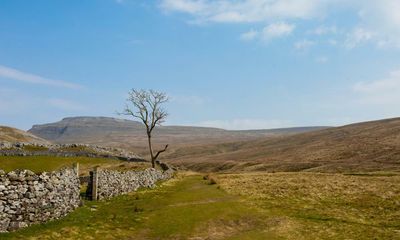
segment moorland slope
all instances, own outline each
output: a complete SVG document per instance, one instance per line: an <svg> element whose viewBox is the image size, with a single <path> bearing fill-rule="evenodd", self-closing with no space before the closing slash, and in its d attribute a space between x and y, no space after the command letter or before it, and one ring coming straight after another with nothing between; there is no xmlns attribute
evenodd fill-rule
<svg viewBox="0 0 400 240"><path fill-rule="evenodd" d="M184 147L177 149L166 156L170 162L198 171L304 171L337 172L378 171L400 171L400 118L388 119L361 123L286 136L280 136L251 141L242 141L219 144L209 144L200 146Z"/></svg>
<svg viewBox="0 0 400 240"><path fill-rule="evenodd" d="M10 127L4 126L0 126L0 142L22 142L26 143L43 144L49 144L49 142L48 141L36 136L31 133L25 132L25 131Z"/></svg>

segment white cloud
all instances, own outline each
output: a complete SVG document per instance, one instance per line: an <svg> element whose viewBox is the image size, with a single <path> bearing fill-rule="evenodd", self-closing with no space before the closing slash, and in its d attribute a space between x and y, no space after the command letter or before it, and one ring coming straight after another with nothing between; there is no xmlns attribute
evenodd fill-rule
<svg viewBox="0 0 400 240"><path fill-rule="evenodd" d="M335 26L320 26L316 28L309 33L311 33L316 35L320 35L337 34L338 32L338 28Z"/></svg>
<svg viewBox="0 0 400 240"><path fill-rule="evenodd" d="M299 50L306 50L313 46L314 44L315 46L315 42L307 39L303 39L303 40L295 42L294 47Z"/></svg>
<svg viewBox="0 0 400 240"><path fill-rule="evenodd" d="M160 6L164 11L171 12L181 12L193 15L197 22L228 22L232 23L243 22L261 22L276 19L306 19L312 17L319 16L320 14L319 10L326 0L253 0L240 0L236 1L222 0L217 1L213 0L162 0Z"/></svg>
<svg viewBox="0 0 400 240"><path fill-rule="evenodd" d="M274 38L276 38L286 36L291 34L295 28L295 25L290 24L283 22L276 22L278 23L273 23L267 26L263 29L262 34L263 39L268 40Z"/></svg>
<svg viewBox="0 0 400 240"><path fill-rule="evenodd" d="M255 30L251 29L251 30L242 34L241 33L240 39L244 41L249 41L253 40L259 36L259 32Z"/></svg>
<svg viewBox="0 0 400 240"><path fill-rule="evenodd" d="M35 84L45 85L57 87L67 88L74 89L79 89L83 86L76 84L63 81L50 79L29 73L24 72L8 67L0 65L0 78L4 78L10 80L24 82Z"/></svg>
<svg viewBox="0 0 400 240"><path fill-rule="evenodd" d="M318 57L314 60L318 63L319 63L323 64L328 62L329 60L329 58L325 56L322 56Z"/></svg>
<svg viewBox="0 0 400 240"><path fill-rule="evenodd" d="M167 11L175 11L182 12L199 15L204 15L206 11L210 11L208 6L207 5L204 1L181 0L162 0L160 6L161 8Z"/></svg>
<svg viewBox="0 0 400 240"><path fill-rule="evenodd" d="M350 49L354 48L364 43L366 43L370 41L374 38L375 34L375 33L363 28L357 28L347 35L347 38L345 42L345 47L349 48Z"/></svg>
<svg viewBox="0 0 400 240"><path fill-rule="evenodd" d="M381 0L377 1L369 0L361 3L361 8L359 11L359 16L363 24L368 30L376 33L376 42L378 46L382 47L382 43L384 43L385 47L400 47L400 0Z"/></svg>
<svg viewBox="0 0 400 240"><path fill-rule="evenodd" d="M249 31L242 34L241 33L240 39L244 41L251 41L257 39L268 42L269 41L275 38L278 38L290 35L294 30L295 29L295 25L284 22L276 22L268 25L264 27L264 28L260 30L256 30L252 29Z"/></svg>
<svg viewBox="0 0 400 240"><path fill-rule="evenodd" d="M400 70L397 70L390 73L388 77L383 79L378 80L369 82L360 82L354 85L353 89L355 93L359 94L360 99L359 102L366 104L393 104L397 106L400 102Z"/></svg>
<svg viewBox="0 0 400 240"><path fill-rule="evenodd" d="M315 29L304 30L307 32L318 36L327 35L343 35L343 45L350 49L354 48L363 43L368 42L372 43L380 48L400 47L400 0L289 0L204 0L160 0L160 8L166 12L179 12L187 14L191 16L191 22L204 23L255 23L270 24L271 22L284 21L292 22L303 21L327 21L332 15L332 13L352 13L356 21L348 24L346 23L340 26L323 24ZM241 40L255 39L256 34L253 31L250 35L242 34ZM345 29L355 29L346 34ZM264 31L257 31L262 35Z"/></svg>
<svg viewBox="0 0 400 240"><path fill-rule="evenodd" d="M253 119L235 119L233 120L214 120L204 121L194 125L197 125L195 126L211 127L220 128L230 130L241 130L262 129L282 128L285 127L293 127L293 125L290 121L280 120L275 120Z"/></svg>

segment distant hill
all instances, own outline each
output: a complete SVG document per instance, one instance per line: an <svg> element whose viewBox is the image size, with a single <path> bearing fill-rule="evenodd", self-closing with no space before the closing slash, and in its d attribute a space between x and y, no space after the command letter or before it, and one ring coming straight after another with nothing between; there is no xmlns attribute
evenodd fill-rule
<svg viewBox="0 0 400 240"><path fill-rule="evenodd" d="M177 149L166 156L171 162L199 171L311 171L334 172L379 171L400 171L400 118L360 123L339 127L287 136L281 136L250 141L242 141L219 144L211 144L193 147L184 147Z"/></svg>
<svg viewBox="0 0 400 240"><path fill-rule="evenodd" d="M40 125L35 125L28 131L31 133L53 142L58 143L81 143L94 144L102 146L121 147L137 152L146 152L147 143L146 136L143 125L139 122L114 118L102 117L72 117L65 118L58 122ZM207 143L216 143L238 141L246 141L261 138L280 136L312 131L327 127L308 127L262 130L236 131L231 131L215 128L176 126L161 126L155 130L155 134L154 141L156 145L170 144L171 149L184 146L192 146Z"/></svg>
<svg viewBox="0 0 400 240"><path fill-rule="evenodd" d="M13 143L18 142L32 143L45 144L49 144L49 142L34 135L30 133L18 129L5 126L0 126L0 142L9 142Z"/></svg>

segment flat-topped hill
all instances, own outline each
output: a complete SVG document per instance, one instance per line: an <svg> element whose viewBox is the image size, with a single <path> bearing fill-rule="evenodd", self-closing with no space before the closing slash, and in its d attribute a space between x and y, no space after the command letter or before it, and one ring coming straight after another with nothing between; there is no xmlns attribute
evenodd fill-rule
<svg viewBox="0 0 400 240"><path fill-rule="evenodd" d="M141 153L146 152L147 144L146 134L143 125L139 122L121 119L102 117L73 117L69 118L65 118L58 122L40 125L34 125L29 132L48 140L58 143L81 143L126 148ZM156 129L153 140L155 145L170 144L171 149L181 146L190 146L208 143L215 143L253 140L262 138L286 135L316 130L327 127L306 127L264 130L235 131L213 128L182 126L161 126Z"/></svg>

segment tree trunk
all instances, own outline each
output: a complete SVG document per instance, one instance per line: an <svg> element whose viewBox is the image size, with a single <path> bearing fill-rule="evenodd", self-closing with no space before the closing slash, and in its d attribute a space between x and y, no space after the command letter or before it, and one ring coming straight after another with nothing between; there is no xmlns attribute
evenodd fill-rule
<svg viewBox="0 0 400 240"><path fill-rule="evenodd" d="M149 148L151 159L152 167L155 168L155 161L152 149L151 139L151 135L150 133L146 134L148 135L148 140Z"/></svg>

